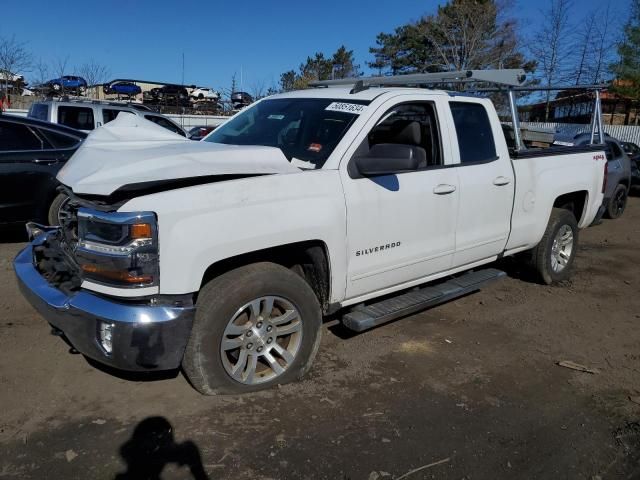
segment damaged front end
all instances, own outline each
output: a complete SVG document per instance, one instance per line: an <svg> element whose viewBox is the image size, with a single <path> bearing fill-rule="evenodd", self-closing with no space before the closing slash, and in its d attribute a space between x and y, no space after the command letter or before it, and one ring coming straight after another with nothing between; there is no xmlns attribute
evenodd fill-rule
<svg viewBox="0 0 640 480"><path fill-rule="evenodd" d="M142 268L141 260L149 260L154 267L158 261L149 250L158 247L151 219L145 216L117 213L118 203L110 203L104 199L86 199L68 191L69 199L63 205L60 215L61 226L47 227L35 224L27 225L31 242L15 257L14 267L22 293L32 305L76 350L93 359L119 369L141 371L174 369L179 367L190 333L195 311L192 296L140 295L156 278L140 283L141 273L147 275L152 270ZM103 287L107 292L86 289L88 281ZM129 295L113 296L118 290L131 292ZM133 242L123 235L139 235Z"/></svg>

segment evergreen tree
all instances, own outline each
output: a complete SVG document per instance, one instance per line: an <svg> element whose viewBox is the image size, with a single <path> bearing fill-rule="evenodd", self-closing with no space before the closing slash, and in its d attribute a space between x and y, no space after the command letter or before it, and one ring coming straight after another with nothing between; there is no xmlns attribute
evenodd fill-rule
<svg viewBox="0 0 640 480"><path fill-rule="evenodd" d="M632 0L632 6L630 15L627 23L624 28L624 36L618 47L619 61L610 67L616 76L617 82L615 82L614 90L621 95L636 100L640 100L640 0Z"/></svg>

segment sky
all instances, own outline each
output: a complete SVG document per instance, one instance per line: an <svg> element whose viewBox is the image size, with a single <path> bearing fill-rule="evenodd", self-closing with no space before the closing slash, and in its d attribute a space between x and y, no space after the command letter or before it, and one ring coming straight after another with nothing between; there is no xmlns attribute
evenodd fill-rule
<svg viewBox="0 0 640 480"><path fill-rule="evenodd" d="M4 21L0 22L0 36L14 36L24 42L36 58L50 64L68 56L71 67L93 60L108 67L112 78L130 78L180 84L182 80L182 61L184 53L184 83L228 89L234 72L243 90L250 91L261 85L266 88L279 82L280 73L295 68L309 56L320 50L328 57L342 44L353 50L358 63L364 68L372 58L367 49L375 44L376 35L381 32L391 32L395 27L435 11L441 2L430 0L395 0L391 2L379 2L368 0L324 0L320 1L264 0L241 0L233 2L161 0L129 0L121 3L126 8L118 8L119 2L52 0L30 0L26 3L7 0L1 0ZM514 0L511 15L517 19L525 32L535 29L541 18L540 9L546 8L550 0ZM604 4L604 0L573 0L575 18ZM629 0L609 0L617 18L623 19Z"/></svg>

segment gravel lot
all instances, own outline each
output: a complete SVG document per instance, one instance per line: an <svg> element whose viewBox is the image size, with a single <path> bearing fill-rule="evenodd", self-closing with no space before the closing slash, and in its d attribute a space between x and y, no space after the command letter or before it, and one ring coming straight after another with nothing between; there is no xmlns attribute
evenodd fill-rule
<svg viewBox="0 0 640 480"><path fill-rule="evenodd" d="M565 285L550 288L530 282L512 261L502 262L510 277L472 295L360 335L350 335L332 322L325 324L323 343L315 367L304 382L242 397L201 397L178 372L156 379L115 374L90 364L49 333L47 325L19 295L10 261L22 246L17 235L5 235L0 252L0 478L41 479L137 479L141 478L280 479L312 478L381 480L387 478L515 479L640 478L640 199L633 197L623 218L583 231L574 279ZM561 360L570 360L598 370L594 375L557 366Z"/></svg>

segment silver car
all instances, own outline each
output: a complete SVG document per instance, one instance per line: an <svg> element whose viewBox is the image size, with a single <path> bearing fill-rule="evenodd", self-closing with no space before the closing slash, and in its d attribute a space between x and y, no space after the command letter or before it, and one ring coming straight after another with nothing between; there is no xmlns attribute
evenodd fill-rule
<svg viewBox="0 0 640 480"><path fill-rule="evenodd" d="M124 112L142 117L159 125L181 136L186 137L185 131L177 124L168 118L158 113L154 112L144 105L132 103L99 101L95 100L46 100L32 103L28 113L28 117L53 123L62 124L75 129L87 132L103 125L115 119L119 113Z"/></svg>

